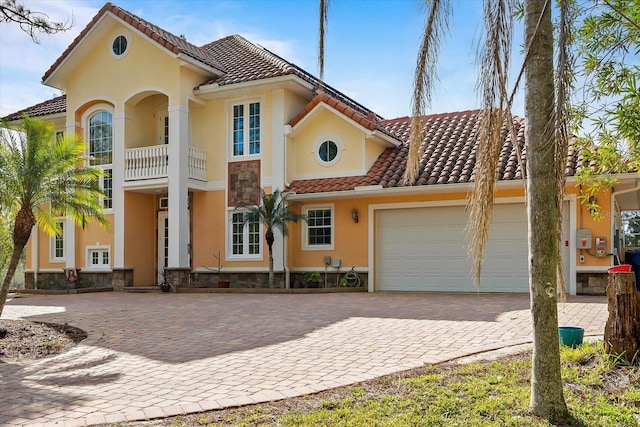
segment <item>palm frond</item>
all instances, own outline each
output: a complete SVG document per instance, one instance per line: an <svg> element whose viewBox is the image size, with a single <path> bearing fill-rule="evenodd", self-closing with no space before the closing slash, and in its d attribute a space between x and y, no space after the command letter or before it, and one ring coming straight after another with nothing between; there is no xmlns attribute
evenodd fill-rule
<svg viewBox="0 0 640 427"><path fill-rule="evenodd" d="M428 13L424 31L419 51L414 80L414 91L412 103L412 116L410 128L409 151L403 182L406 185L413 185L419 172L421 154L420 150L423 132L423 117L428 104L430 105L434 83L437 79L436 67L441 41L448 29L451 12L451 3L447 0L434 0L426 2Z"/></svg>
<svg viewBox="0 0 640 427"><path fill-rule="evenodd" d="M507 79L511 52L515 4L514 0L485 0L484 5L484 13L485 37L479 50L480 74L478 86L481 92L482 102L482 111L480 115L480 122L473 187L470 195L469 206L470 211L467 229L470 239L468 251L473 267L474 281L477 290L480 286L480 276L484 252L489 233L493 210L494 197L498 181L498 166L505 133L504 129L511 130L511 142L517 146L507 90Z"/></svg>
<svg viewBox="0 0 640 427"><path fill-rule="evenodd" d="M565 169L570 137L571 107L570 102L573 85L573 75L574 59L572 54L573 32L571 15L574 11L575 3L570 0L559 0L560 20L558 31L558 45L557 63L555 111L553 121L555 138L556 182L556 208L558 213L556 227L558 243L557 275L561 301L566 301L566 288L563 271L562 251L560 249L562 245L563 208L566 190L565 185L566 178Z"/></svg>
<svg viewBox="0 0 640 427"><path fill-rule="evenodd" d="M325 45L325 36L327 31L328 17L328 13L330 0L320 0L319 5L319 32L318 37L319 41L318 54L319 76L319 87L318 89L321 93L323 90L324 75Z"/></svg>

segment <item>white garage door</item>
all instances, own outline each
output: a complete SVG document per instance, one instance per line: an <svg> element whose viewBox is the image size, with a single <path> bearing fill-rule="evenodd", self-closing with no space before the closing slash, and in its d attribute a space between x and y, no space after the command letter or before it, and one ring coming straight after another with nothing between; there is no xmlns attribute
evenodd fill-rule
<svg viewBox="0 0 640 427"><path fill-rule="evenodd" d="M465 232L468 214L463 206L455 207L439 207L381 210L377 211L376 234L376 288L380 291L426 291L475 292L467 250L468 238ZM483 263L480 292L528 292L527 241L527 224L524 204L501 204L494 207L493 221Z"/></svg>

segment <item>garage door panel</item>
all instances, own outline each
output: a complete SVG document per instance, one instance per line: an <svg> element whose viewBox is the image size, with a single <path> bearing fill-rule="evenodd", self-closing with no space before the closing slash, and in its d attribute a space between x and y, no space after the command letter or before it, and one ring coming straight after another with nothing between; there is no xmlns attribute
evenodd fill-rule
<svg viewBox="0 0 640 427"><path fill-rule="evenodd" d="M378 290L475 292L470 263L467 256L467 212L461 207L437 207L378 211L376 226L376 281ZM526 212L523 205L496 205L481 276L481 292L528 292Z"/></svg>

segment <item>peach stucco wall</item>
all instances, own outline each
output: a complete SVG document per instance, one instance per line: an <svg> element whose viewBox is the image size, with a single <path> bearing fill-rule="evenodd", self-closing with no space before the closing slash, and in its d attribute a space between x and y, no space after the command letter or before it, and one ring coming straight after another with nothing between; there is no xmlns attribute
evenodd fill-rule
<svg viewBox="0 0 640 427"><path fill-rule="evenodd" d="M124 250L125 268L134 268L134 286L148 286L156 283L156 268L157 262L156 239L157 222L155 195L130 192L125 192L125 239Z"/></svg>

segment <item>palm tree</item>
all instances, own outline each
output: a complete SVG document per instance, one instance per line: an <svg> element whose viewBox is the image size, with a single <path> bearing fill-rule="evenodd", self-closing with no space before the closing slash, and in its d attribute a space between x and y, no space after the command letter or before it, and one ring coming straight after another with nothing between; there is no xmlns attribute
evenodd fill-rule
<svg viewBox="0 0 640 427"><path fill-rule="evenodd" d="M546 0L525 0L523 10L525 33L526 55L516 86L524 73L526 77L525 91L526 145L527 158L526 171L526 194L529 231L529 251L530 267L529 276L534 342L530 405L534 413L543 418L562 422L570 418L563 395L558 342L557 285L561 216L564 186L564 164L568 145L567 128L567 95L570 60L568 55L569 1L559 0L561 15L557 77L554 82L554 39L550 2ZM506 85L516 0L484 0L485 41L479 55L481 67L479 86L482 94L483 110L473 193L470 202L470 251L477 282L488 233L497 181L495 171L499 157L503 124L512 133L511 105L515 89L509 94ZM427 0L427 17L416 68L410 137L409 155L404 182L412 186L418 173L423 129L422 117L430 99L435 78L435 67L441 38L447 29L452 4L446 0ZM326 6L321 6L320 27L322 31L326 18ZM324 36L320 33L322 48Z"/></svg>
<svg viewBox="0 0 640 427"><path fill-rule="evenodd" d="M280 231L283 237L288 235L288 222L296 222L300 219L304 219L304 216L291 211L286 203L287 195L283 195L279 189L275 189L272 194L266 194L263 188L261 190L261 205L257 206L248 206L236 208L245 212L244 221L244 225L261 223L265 228L265 239L268 246L269 256L269 287L274 288L274 273L272 248L275 240L274 230Z"/></svg>
<svg viewBox="0 0 640 427"><path fill-rule="evenodd" d="M98 177L102 174L99 168L84 166L83 159L86 146L78 136L56 138L53 124L25 116L17 129L10 131L5 124L0 134L0 207L10 213L13 225L13 248L4 280L0 289L0 315L4 307L10 284L22 253L30 237L32 229L36 225L51 236L61 232L55 218L57 216L65 216L72 219L78 225L84 227L92 216L104 228L109 224L103 214L100 198L104 196L99 187Z"/></svg>

